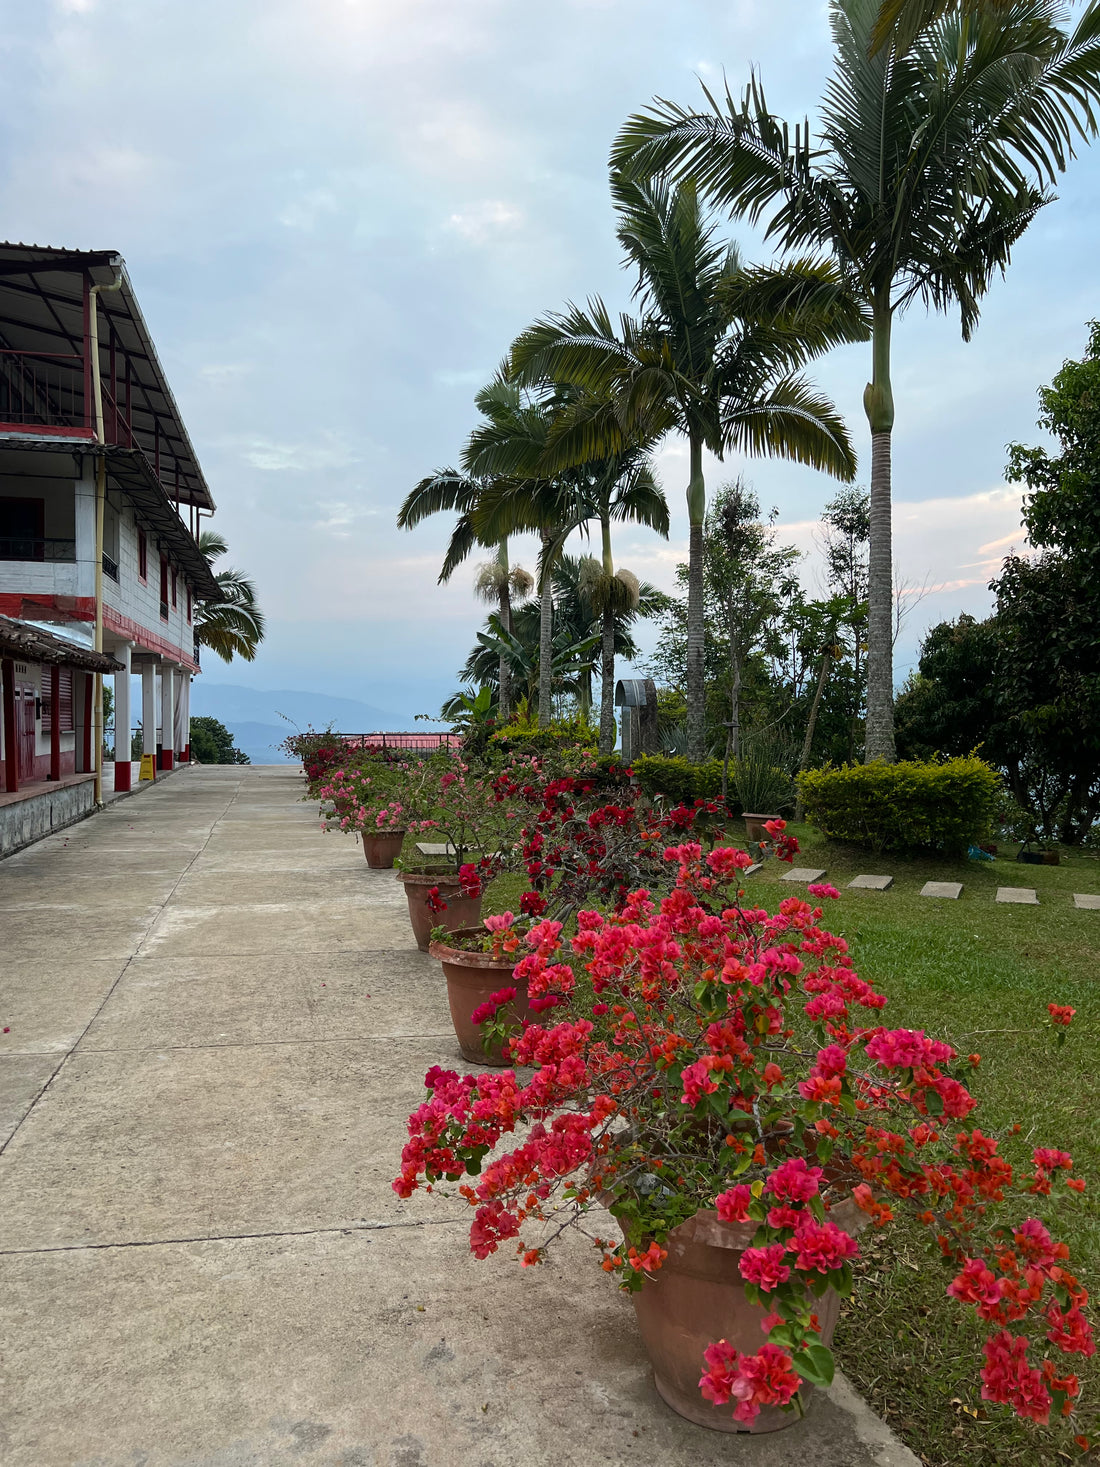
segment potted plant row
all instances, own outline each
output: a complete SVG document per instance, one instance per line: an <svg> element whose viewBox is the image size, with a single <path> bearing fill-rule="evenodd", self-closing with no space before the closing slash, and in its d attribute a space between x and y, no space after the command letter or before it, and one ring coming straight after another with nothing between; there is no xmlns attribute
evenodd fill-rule
<svg viewBox="0 0 1100 1467"><path fill-rule="evenodd" d="M905 1207L926 1226L947 1293L988 1325L980 1368L982 1396L1040 1424L1072 1410L1079 1389L1072 1358L1094 1353L1083 1288L1070 1270L1069 1252L1034 1214L1037 1198L1074 1197L1084 1186L1065 1151L1038 1145L1024 1167L1005 1158L998 1138L980 1128L965 1080L980 1060L918 1030L885 1026L886 997L857 973L845 941L824 927L822 902L838 894L825 884L784 899L775 914L746 902L740 884L748 853L684 840L656 852L669 878L607 897L607 912L579 909L570 940L562 923L531 910L526 932L509 913L489 921L477 936L491 993L468 1016L499 1051L490 1057L530 1070L523 1081L514 1068L427 1072L425 1101L413 1111L394 1189L404 1198L426 1183L437 1193L449 1183L472 1207L470 1250L482 1260L506 1245L526 1267L538 1266L565 1228L586 1232L603 1267L630 1293L661 1397L688 1419L722 1431L772 1431L803 1415L811 1391L833 1380L831 1340L841 1298L850 1293L863 1229L888 1227ZM1074 1011L1051 1003L1046 1023L1062 1043ZM784 861L798 852L778 821L766 830ZM558 840L562 821L543 825L544 849ZM651 867L652 846L635 855ZM449 939L436 953L449 962Z"/></svg>

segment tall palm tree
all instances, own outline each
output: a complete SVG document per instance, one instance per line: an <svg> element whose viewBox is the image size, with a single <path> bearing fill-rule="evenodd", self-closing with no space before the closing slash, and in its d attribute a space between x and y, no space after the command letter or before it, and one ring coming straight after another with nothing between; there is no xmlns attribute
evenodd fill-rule
<svg viewBox="0 0 1100 1467"><path fill-rule="evenodd" d="M721 458L729 450L791 458L851 480L856 465L847 433L831 402L796 372L806 360L834 345L863 336L866 330L829 267L802 263L781 272L746 269L735 247L720 242L690 179L671 190L658 181L629 181L616 172L612 182L627 267L635 271L640 317L621 316L616 325L601 299L542 318L517 339L510 360L520 379L575 383L587 395L564 412L555 427L550 463L561 467L623 450L633 442L653 443L672 430L688 439L690 466L687 500L689 519L688 727L691 758L703 758L705 713L702 555L706 498L703 465L704 448Z"/></svg>
<svg viewBox="0 0 1100 1467"><path fill-rule="evenodd" d="M808 126L791 128L768 110L760 82L753 78L739 104L729 92L702 114L663 100L628 121L616 143L612 160L635 175L689 176L735 213L757 220L767 214L767 235L784 250L828 250L852 293L872 319L872 378L863 399L872 439L867 758L893 760L891 451L894 405L891 378L891 335L895 316L916 298L940 310L958 303L964 339L970 339L992 276L1008 266L1012 246L1050 196L1044 189L1066 165L1075 140L1094 128L1092 106L1100 93L1100 4L1092 0L1071 36L1057 26L1064 7L1056 0L1015 0L995 12L944 16L921 31L903 55L890 45L870 54L882 0L830 0L836 61L822 104L819 141L811 143Z"/></svg>
<svg viewBox="0 0 1100 1467"><path fill-rule="evenodd" d="M479 462L507 466L515 476L501 493L482 507L489 527L539 528L545 537L539 583L544 606L551 598L545 584L552 576L571 534L598 520L601 538L601 560L584 567L582 594L601 618L601 692L600 751L610 754L615 742L614 688L615 617L637 610L639 583L630 571L615 571L611 528L613 521L639 523L667 538L669 531L668 505L655 479L648 453L638 444L623 444L619 451L585 459L552 474L543 468L557 421L564 411L591 411L592 405L574 392L551 388L539 434L526 443L485 444Z"/></svg>
<svg viewBox="0 0 1100 1467"><path fill-rule="evenodd" d="M430 515L443 511L457 511L458 517L438 579L443 585L479 542L473 516L480 499L489 489L490 481L449 468L440 469L420 481L406 497L398 513L398 528L412 529ZM512 595L526 596L533 584L530 575L520 567L510 566L508 540L504 535L496 544L494 558L478 568L474 592L483 602L496 602L501 626L509 633L512 628ZM507 721L511 707L510 671L507 659L502 653L498 673L498 717ZM479 408L488 415L497 409L493 383L476 398Z"/></svg>
<svg viewBox="0 0 1100 1467"><path fill-rule="evenodd" d="M254 661L259 644L265 636L265 619L257 602L255 583L243 573L232 567L213 573L224 598L217 603L200 603L195 612L194 629L195 639L228 663L237 655L245 661ZM213 530L203 530L198 537L198 547L213 570L213 563L228 553L228 544L221 534Z"/></svg>

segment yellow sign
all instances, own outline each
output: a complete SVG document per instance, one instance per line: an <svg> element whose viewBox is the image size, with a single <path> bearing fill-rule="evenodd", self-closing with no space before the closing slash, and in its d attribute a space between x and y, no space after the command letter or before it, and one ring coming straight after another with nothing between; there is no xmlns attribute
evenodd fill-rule
<svg viewBox="0 0 1100 1467"><path fill-rule="evenodd" d="M154 756L151 754L142 754L139 781L155 781L154 762Z"/></svg>

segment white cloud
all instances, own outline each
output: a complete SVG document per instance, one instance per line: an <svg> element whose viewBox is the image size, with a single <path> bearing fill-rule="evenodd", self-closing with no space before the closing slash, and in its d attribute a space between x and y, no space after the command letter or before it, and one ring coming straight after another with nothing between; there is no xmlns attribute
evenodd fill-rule
<svg viewBox="0 0 1100 1467"><path fill-rule="evenodd" d="M516 229L525 219L523 211L501 200L493 200L474 205L462 211L451 213L445 227L474 243L483 243L500 233Z"/></svg>

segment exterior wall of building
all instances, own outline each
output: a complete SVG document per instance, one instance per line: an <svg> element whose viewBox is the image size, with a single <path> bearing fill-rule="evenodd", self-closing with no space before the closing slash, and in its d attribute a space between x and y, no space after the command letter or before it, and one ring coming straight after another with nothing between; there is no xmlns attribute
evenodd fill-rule
<svg viewBox="0 0 1100 1467"><path fill-rule="evenodd" d="M16 685L32 688L36 702L34 754L33 770L25 779L26 784L49 779L51 769L51 736L48 723L43 731L42 706L43 698L49 699L51 671L49 666L31 662L13 662ZM72 670L73 730L60 732L60 773L63 778L77 773L78 741L78 700L83 698L86 674ZM0 791L6 791L6 736L2 718L0 718Z"/></svg>
<svg viewBox="0 0 1100 1467"><path fill-rule="evenodd" d="M194 666L193 645L194 640L193 619L188 620L188 583L182 570L168 561L167 616L161 616L160 583L161 549L154 534L146 530L146 577L140 577L139 554L140 522L127 498L117 491L111 491L108 500L117 513L119 578L117 582L106 573L103 578L105 613L105 650L109 651L116 642L128 640ZM172 604L172 574L176 579L176 605Z"/></svg>
<svg viewBox="0 0 1100 1467"><path fill-rule="evenodd" d="M73 542L71 560L0 560L0 612L18 619L94 622L96 523L94 461L86 456L82 476L74 478L75 463L70 457L4 453L0 445L0 498L43 499L46 538ZM105 550L118 567L118 580L105 571L103 578L104 614L104 650L108 651L125 641L197 671L194 655L194 607L185 573L168 559L167 616L161 616L160 548L155 533L146 529L146 577L139 575L139 535L143 527L127 495L117 489L109 489L105 517ZM32 458L56 472L28 474L25 467ZM175 575L175 605L172 596L173 571Z"/></svg>
<svg viewBox="0 0 1100 1467"><path fill-rule="evenodd" d="M8 855L60 829L73 824L94 812L94 782L90 777L77 783L34 793L29 798L5 805L0 804L0 857Z"/></svg>

